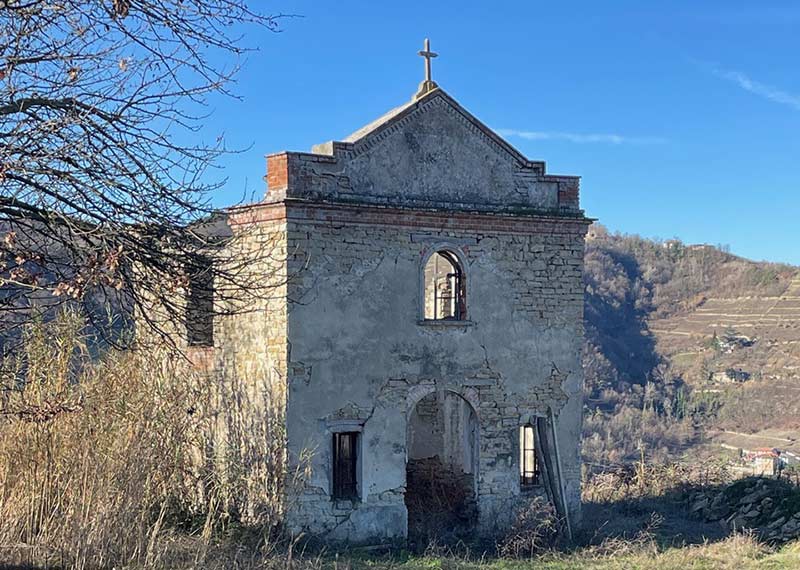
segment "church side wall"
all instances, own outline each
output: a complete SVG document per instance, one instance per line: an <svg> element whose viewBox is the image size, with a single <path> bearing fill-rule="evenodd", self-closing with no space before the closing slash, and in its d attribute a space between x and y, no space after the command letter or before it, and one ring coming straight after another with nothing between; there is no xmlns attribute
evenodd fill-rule
<svg viewBox="0 0 800 570"><path fill-rule="evenodd" d="M286 225L283 219L262 220L257 224L250 224L245 216L231 216L231 225L238 238L232 241L230 259L251 261L236 269L238 281L252 284L240 298L216 299L221 312L228 310L232 313L217 317L214 328L215 364L213 377L216 387L216 417L214 438L216 461L230 490L229 507L238 512L245 522L259 524L278 524L285 515L285 426L287 349L286 328Z"/></svg>
<svg viewBox="0 0 800 570"><path fill-rule="evenodd" d="M557 413L559 448L571 513L576 523L580 515L580 471L579 448L583 378L580 358L583 302L582 270L585 223L580 221L445 213L290 205L287 209L287 249L290 254L287 329L289 339L287 425L290 458L310 457L310 477L290 500L289 528L338 540L367 543L403 538L406 534L405 481L407 419L417 400L436 390L448 390L463 396L475 409L479 422L477 498L481 531L488 535L508 525L519 502L518 427L533 415L544 415L550 407ZM441 244L457 249L466 261L468 324L420 323L420 274L424 257ZM333 431L360 430L359 501L331 501L331 440Z"/></svg>

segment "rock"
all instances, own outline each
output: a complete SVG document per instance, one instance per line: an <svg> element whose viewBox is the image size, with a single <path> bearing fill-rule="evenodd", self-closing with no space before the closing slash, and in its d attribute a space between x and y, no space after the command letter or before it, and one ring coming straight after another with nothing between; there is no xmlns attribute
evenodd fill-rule
<svg viewBox="0 0 800 570"><path fill-rule="evenodd" d="M704 513L706 520L711 521L715 521L727 518L731 511L731 507L727 503L723 493L718 493L711 502L708 508Z"/></svg>
<svg viewBox="0 0 800 570"><path fill-rule="evenodd" d="M731 529L738 530L745 528L747 528L747 520L742 516L737 513L736 515L729 520L729 525Z"/></svg>
<svg viewBox="0 0 800 570"><path fill-rule="evenodd" d="M706 508L710 504L710 500L706 497L703 497L698 500L692 504L690 511L692 513L696 513Z"/></svg>
<svg viewBox="0 0 800 570"><path fill-rule="evenodd" d="M798 521L793 518L788 521L781 527L781 531L784 536L796 533L800 530L800 521Z"/></svg>
<svg viewBox="0 0 800 570"><path fill-rule="evenodd" d="M769 489L762 488L754 491L744 496L739 502L741 504L751 504L759 501L765 497L769 493Z"/></svg>
<svg viewBox="0 0 800 570"><path fill-rule="evenodd" d="M774 520L770 523L767 526L768 529L776 529L782 526L786 521L786 517L781 517L779 518Z"/></svg>

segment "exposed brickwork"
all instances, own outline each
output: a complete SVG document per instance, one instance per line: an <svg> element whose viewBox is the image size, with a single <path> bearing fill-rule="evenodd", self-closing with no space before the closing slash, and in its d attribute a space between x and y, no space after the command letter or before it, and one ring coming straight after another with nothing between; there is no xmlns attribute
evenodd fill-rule
<svg viewBox="0 0 800 570"><path fill-rule="evenodd" d="M559 206L563 209L572 210L576 210L579 206L579 186L577 180L576 180L571 183L565 183L559 186L558 197Z"/></svg>
<svg viewBox="0 0 800 570"><path fill-rule="evenodd" d="M338 224L393 225L434 230L471 230L483 233L556 234L574 233L583 234L591 221L581 217L574 218L529 214L510 215L472 212L428 211L364 205L355 206L287 200L277 204L266 204L232 210L231 222L233 226L244 225L283 219L308 220Z"/></svg>
<svg viewBox="0 0 800 570"><path fill-rule="evenodd" d="M267 183L269 191L275 191L287 188L289 184L289 158L288 153L273 154L267 157Z"/></svg>
<svg viewBox="0 0 800 570"><path fill-rule="evenodd" d="M240 270L239 280L251 283L250 291L242 292L242 301L234 296L221 302L223 311L232 310L234 314L218 317L215 327L216 392L217 421L213 427L216 441L221 442L218 461L236 470L247 469L247 488L236 490L247 500L237 508L245 519L257 523L273 523L284 515L285 412L287 399L286 386L288 351L286 288L286 225L279 220L238 229L239 239L232 242L230 256L251 261Z"/></svg>
<svg viewBox="0 0 800 570"><path fill-rule="evenodd" d="M314 153L285 153L268 157L268 162L279 156L286 161L286 180L279 176L269 184L268 200L292 199L411 207L494 212L514 212L520 209L543 212L580 214L577 198L559 200L559 192L574 193L579 183L578 177L546 174L544 162L528 160L462 108L443 91L436 90L397 113L392 119L365 131L364 135L343 143L335 142L317 146Z"/></svg>
<svg viewBox="0 0 800 570"><path fill-rule="evenodd" d="M324 407L340 407L350 400L370 402L369 391L378 389L394 398L390 401L372 400L371 422L381 423L398 414L395 401L409 401L409 391L429 385L472 391L480 421L480 467L477 488L479 511L483 527L489 533L511 509L520 493L516 460L517 430L523 418L560 411L569 397L562 383L581 377L577 356L580 346L583 299L582 282L583 240L586 224L486 216L477 224L476 216L363 209L288 205L287 246L292 253L289 262L289 296L309 309L324 310L325 302L318 298L320 283L332 284L343 299L355 297L371 304L385 295L387 302L410 308L402 322L393 322L408 343L408 358L415 360L431 331L415 322L416 283L419 263L432 243L472 244L461 248L467 262L470 315L486 331L513 326L543 335L549 330L563 330L570 341L547 355L516 354L517 364L530 369L525 378L514 377L478 352L455 356L443 353L439 357L449 373L430 376L395 362L380 360L386 367L382 376L364 378L361 366L384 351L391 354L393 344L370 341L348 348L346 359L351 374L364 380L349 384L347 391L325 395ZM295 526L319 535L336 531L340 537L357 536L356 529L348 529L353 511L331 502L323 471L296 501L299 506L292 515ZM319 380L290 364L288 382L292 389L288 408L312 416L319 401ZM403 493L386 491L366 497L358 509L403 512ZM389 273L384 279L400 280L402 293L384 291L375 297L361 297L365 288L380 291L379 267L399 266L411 269ZM508 313L496 322L484 307L489 290L503 297ZM405 448L405 432L376 434L369 436L376 446ZM434 335L480 340L478 330L466 325L463 331L441 330ZM580 473L574 449L565 463L565 473L575 482ZM428 244L413 240L419 229L430 230ZM298 314L293 318L313 330L323 327ZM326 458L321 457L317 468L324 470ZM315 445L325 446L324 436ZM577 497L573 491L570 500L575 504ZM364 338L374 334L365 329Z"/></svg>

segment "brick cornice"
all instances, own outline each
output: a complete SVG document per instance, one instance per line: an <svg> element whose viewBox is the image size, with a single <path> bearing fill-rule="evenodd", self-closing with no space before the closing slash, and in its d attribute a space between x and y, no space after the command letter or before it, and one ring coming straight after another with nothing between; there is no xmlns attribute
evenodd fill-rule
<svg viewBox="0 0 800 570"><path fill-rule="evenodd" d="M514 213L496 213L408 209L404 208L326 203L289 199L280 202L256 204L229 210L229 218L231 226L266 223L278 221L290 221L329 224L352 224L382 226L398 226L436 230L462 230L492 233L584 233L593 220L583 216L558 216L526 212Z"/></svg>

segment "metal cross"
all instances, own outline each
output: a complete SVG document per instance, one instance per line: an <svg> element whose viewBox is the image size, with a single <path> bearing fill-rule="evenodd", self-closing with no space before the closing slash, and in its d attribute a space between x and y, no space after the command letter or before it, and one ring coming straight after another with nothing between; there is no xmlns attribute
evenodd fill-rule
<svg viewBox="0 0 800 570"><path fill-rule="evenodd" d="M430 41L426 38L424 41L424 49L418 52L420 56L425 57L425 82L431 82L431 59L437 57L439 54L430 51Z"/></svg>

